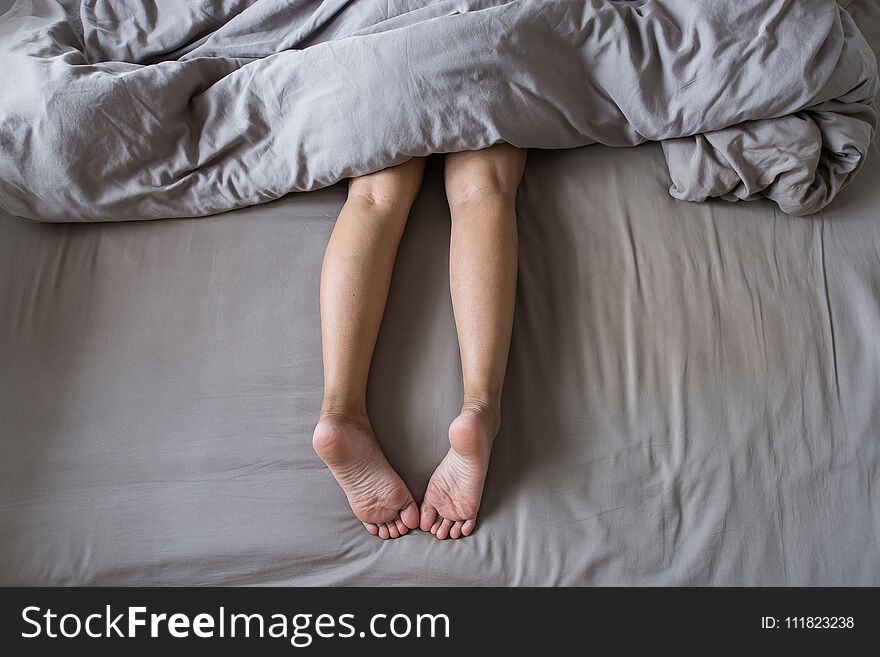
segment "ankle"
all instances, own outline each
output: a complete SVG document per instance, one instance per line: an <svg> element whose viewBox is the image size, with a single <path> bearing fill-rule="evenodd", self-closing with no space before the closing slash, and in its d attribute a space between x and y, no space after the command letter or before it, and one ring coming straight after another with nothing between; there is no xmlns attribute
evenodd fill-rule
<svg viewBox="0 0 880 657"><path fill-rule="evenodd" d="M368 431L372 432L371 424L368 417L362 416L343 415L335 413L326 413L322 412L319 417L317 427L331 426L342 427L346 427Z"/></svg>
<svg viewBox="0 0 880 657"><path fill-rule="evenodd" d="M342 404L329 401L325 399L320 411L319 422L351 425L363 428L370 428L371 424L368 416L365 404Z"/></svg>
<svg viewBox="0 0 880 657"><path fill-rule="evenodd" d="M501 408L500 399L495 399L489 402L489 397L466 396L462 406L461 413L463 415L471 414L477 416L482 423L494 434L500 428L501 418Z"/></svg>

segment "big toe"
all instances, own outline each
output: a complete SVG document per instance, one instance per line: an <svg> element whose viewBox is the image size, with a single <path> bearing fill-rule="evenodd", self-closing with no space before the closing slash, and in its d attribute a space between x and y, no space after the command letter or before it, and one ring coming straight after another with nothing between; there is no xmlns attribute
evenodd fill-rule
<svg viewBox="0 0 880 657"><path fill-rule="evenodd" d="M421 507L420 518L420 529L425 532L430 531L432 527L437 519L437 512L435 508L427 502L423 502Z"/></svg>
<svg viewBox="0 0 880 657"><path fill-rule="evenodd" d="M400 513L400 519L404 525L410 529L415 529L419 527L420 519L420 515L419 508L415 501L411 501Z"/></svg>

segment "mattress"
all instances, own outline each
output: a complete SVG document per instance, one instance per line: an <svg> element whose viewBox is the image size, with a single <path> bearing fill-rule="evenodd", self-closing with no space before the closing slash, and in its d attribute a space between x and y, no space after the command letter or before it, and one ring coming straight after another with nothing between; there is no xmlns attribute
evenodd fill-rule
<svg viewBox="0 0 880 657"><path fill-rule="evenodd" d="M209 218L98 224L40 224L0 215L0 585L880 585L880 152L873 142L864 169L829 208L807 218L788 217L768 201L686 203L668 197L669 176L659 145L531 152L517 201L521 269L503 412L477 531L465 540L442 542L421 531L387 542L367 534L309 442L322 400L318 289L322 253L346 195L344 184ZM449 214L442 187L442 156L432 156L400 249L372 371L368 403L378 440L417 498L447 447L447 429L461 402L460 363L448 289ZM854 0L848 8L876 50L880 50L880 4Z"/></svg>

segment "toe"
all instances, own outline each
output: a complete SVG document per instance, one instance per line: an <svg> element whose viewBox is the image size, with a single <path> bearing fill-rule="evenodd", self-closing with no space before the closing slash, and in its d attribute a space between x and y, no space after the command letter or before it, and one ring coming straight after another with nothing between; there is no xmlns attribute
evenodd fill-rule
<svg viewBox="0 0 880 657"><path fill-rule="evenodd" d="M406 535L410 529L400 518L395 521L395 526L397 527L398 531L401 536Z"/></svg>
<svg viewBox="0 0 880 657"><path fill-rule="evenodd" d="M392 521L385 524L389 533L390 538L395 539L400 537L400 534L394 521Z"/></svg>
<svg viewBox="0 0 880 657"><path fill-rule="evenodd" d="M419 527L420 521L420 517L419 508L415 501L413 501L400 511L400 519L405 526L409 529L415 529Z"/></svg>
<svg viewBox="0 0 880 657"><path fill-rule="evenodd" d="M437 532L437 538L441 540L445 540L449 535L449 531L454 523L448 519L444 519L439 528Z"/></svg>
<svg viewBox="0 0 880 657"><path fill-rule="evenodd" d="M365 523L362 523L369 533L373 535L377 535L378 533L378 527L376 524L372 523L368 523L364 522Z"/></svg>
<svg viewBox="0 0 880 657"><path fill-rule="evenodd" d="M475 527L475 520L471 519L464 522L461 531L463 536L469 536L473 531Z"/></svg>
<svg viewBox="0 0 880 657"><path fill-rule="evenodd" d="M450 538L457 539L461 537L461 530L463 523L460 521L456 521L450 529L449 534Z"/></svg>
<svg viewBox="0 0 880 657"><path fill-rule="evenodd" d="M421 507L420 522L420 527L422 531L430 531L437 520L437 513L435 508L426 502L423 502Z"/></svg>
<svg viewBox="0 0 880 657"><path fill-rule="evenodd" d="M430 529L430 532L435 535L436 535L437 532L442 522L442 518L438 517L433 524Z"/></svg>
<svg viewBox="0 0 880 657"><path fill-rule="evenodd" d="M387 526L383 523L378 525L378 536L384 540L389 538L390 536Z"/></svg>

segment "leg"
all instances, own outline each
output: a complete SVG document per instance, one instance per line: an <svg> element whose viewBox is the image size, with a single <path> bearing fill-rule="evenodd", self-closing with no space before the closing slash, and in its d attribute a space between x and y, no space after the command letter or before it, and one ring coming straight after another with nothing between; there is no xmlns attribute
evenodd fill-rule
<svg viewBox="0 0 880 657"><path fill-rule="evenodd" d="M450 258L450 286L459 341L464 388L463 410L449 428L450 449L430 480L420 511L420 527L441 539L468 536L474 529L494 438L500 426L500 404L512 329L517 269L517 232L515 212L515 196L524 168L526 152L503 143L482 151L451 154L446 159L446 187L452 218Z"/></svg>
<svg viewBox="0 0 880 657"><path fill-rule="evenodd" d="M405 484L388 462L374 436L366 409L367 378L388 292L395 257L411 206L418 192L424 168L424 158L418 158L401 165L350 181L348 198L339 216L327 248L322 271L320 295L324 376L324 396L320 418L313 436L313 446L342 487L355 514L370 532L384 539L395 538L418 526L418 508Z"/></svg>

